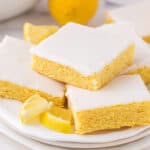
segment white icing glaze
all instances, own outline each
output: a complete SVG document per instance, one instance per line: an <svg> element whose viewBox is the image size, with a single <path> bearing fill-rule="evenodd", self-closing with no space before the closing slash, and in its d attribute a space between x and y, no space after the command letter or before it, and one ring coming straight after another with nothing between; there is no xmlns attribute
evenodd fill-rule
<svg viewBox="0 0 150 150"><path fill-rule="evenodd" d="M150 21L149 17L150 11L150 0L142 0L136 4L134 2L134 5L128 6L125 7L112 10L108 11L110 12L110 15L114 21L124 21L132 23L135 27L136 28L136 32L141 36L145 36L150 35Z"/></svg>
<svg viewBox="0 0 150 150"><path fill-rule="evenodd" d="M145 100L146 101L150 101L150 94L148 90L144 84L140 76L138 75L124 75L117 78L116 78L106 86L100 90L96 91L91 91L75 87L68 85L66 86L67 90L66 95L68 98L71 104L72 109L76 112L78 112L84 110L94 109L96 108L107 107L119 104L125 104L135 102L140 102Z"/></svg>
<svg viewBox="0 0 150 150"><path fill-rule="evenodd" d="M64 93L63 94L64 85L60 83L42 76L42 75L39 74L33 71L32 71L31 67L30 52L30 45L21 40L15 39L16 38L6 36L0 45L0 80L7 81L26 87L42 91L49 94L53 96L62 97Z"/></svg>
<svg viewBox="0 0 150 150"><path fill-rule="evenodd" d="M126 38L122 35L120 34L116 34L115 35L113 31L107 32L103 31L103 30L99 32L93 28L88 27L77 24L71 23L69 23L63 27L56 33L45 40L42 43L35 47L31 50L32 54L45 58L70 67L73 68L85 76L91 75L96 72L100 71L105 65L110 63L114 59L124 50L130 45L134 43L130 37Z"/></svg>
<svg viewBox="0 0 150 150"><path fill-rule="evenodd" d="M135 44L135 59L134 64L123 71L123 73L124 73L130 70L137 69L137 68L145 66L150 67L150 49L147 43L144 42L137 34L132 24L123 22L118 22L120 23L117 23L105 25L102 26L97 28L97 30L105 30L105 32L107 32L111 31L115 33L116 34L121 34L125 36L123 37L129 38L127 37L131 37L133 40Z"/></svg>

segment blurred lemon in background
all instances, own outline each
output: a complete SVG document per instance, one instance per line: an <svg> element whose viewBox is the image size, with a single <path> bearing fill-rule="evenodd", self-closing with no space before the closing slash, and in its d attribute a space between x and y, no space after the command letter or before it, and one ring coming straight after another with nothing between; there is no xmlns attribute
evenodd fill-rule
<svg viewBox="0 0 150 150"><path fill-rule="evenodd" d="M99 0L48 0L48 4L49 10L54 19L60 24L62 25L68 22L74 22L82 24L86 24L95 14L98 7Z"/></svg>

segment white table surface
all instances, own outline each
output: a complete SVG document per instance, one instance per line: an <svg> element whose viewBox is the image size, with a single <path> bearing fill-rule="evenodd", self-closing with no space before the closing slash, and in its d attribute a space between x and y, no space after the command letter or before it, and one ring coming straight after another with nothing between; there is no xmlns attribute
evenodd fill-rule
<svg viewBox="0 0 150 150"><path fill-rule="evenodd" d="M50 17L47 11L46 4L45 6L46 0L41 0L39 3L33 10L22 15L2 22L0 22L0 41L4 36L5 35L11 35L16 37L23 38L22 34L23 24L27 21L36 24L56 24L54 20ZM28 150L30 149L26 147L0 133L0 149L5 150ZM129 144L128 145L115 148L109 148L103 150L128 150L126 149L135 150L137 149L139 143L135 143L137 142ZM149 145L150 137L144 137L146 138L142 139L140 143L143 145L144 149L144 150L148 150L150 148L150 144ZM91 23L92 25L96 25L95 22L101 23L101 19L99 16L95 18L94 19ZM57 150L59 149L51 146L48 148L51 150ZM102 14L98 12L98 15ZM103 7L104 10L106 7ZM107 6L108 9L108 4ZM145 148L148 147L149 147L149 148Z"/></svg>

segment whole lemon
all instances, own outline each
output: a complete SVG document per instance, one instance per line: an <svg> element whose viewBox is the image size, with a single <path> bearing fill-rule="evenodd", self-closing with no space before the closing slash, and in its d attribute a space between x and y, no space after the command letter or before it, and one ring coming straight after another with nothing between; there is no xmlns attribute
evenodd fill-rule
<svg viewBox="0 0 150 150"><path fill-rule="evenodd" d="M55 19L58 23L62 25L68 22L74 22L82 24L86 24L95 14L98 7L98 4L99 0L48 0L48 4L49 10L51 14Z"/></svg>

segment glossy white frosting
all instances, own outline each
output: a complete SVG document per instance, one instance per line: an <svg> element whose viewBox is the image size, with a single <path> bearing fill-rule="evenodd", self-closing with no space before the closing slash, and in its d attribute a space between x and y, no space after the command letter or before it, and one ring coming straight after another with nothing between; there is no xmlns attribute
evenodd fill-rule
<svg viewBox="0 0 150 150"><path fill-rule="evenodd" d="M39 74L31 70L31 63L30 48L31 46L23 41L12 37L6 36L0 45L0 80L7 81L26 87L42 91L51 95L54 96L62 97L64 93L63 94L64 85L60 83L42 76L42 75Z"/></svg>
<svg viewBox="0 0 150 150"><path fill-rule="evenodd" d="M125 104L135 102L146 101L150 101L150 94L148 90L144 84L140 76L138 75L124 75L116 78L106 86L103 88L97 91L91 91L84 89L79 88L68 85L66 87L67 90L66 95L68 98L71 105L72 109L76 112L98 108L111 106L121 104Z"/></svg>
<svg viewBox="0 0 150 150"><path fill-rule="evenodd" d="M149 17L150 13L150 0L140 0L142 1L132 4L134 5L126 6L121 8L115 9L109 11L110 13L110 15L114 21L124 21L132 23L135 27L136 28L136 32L141 36L145 36L150 35L150 21Z"/></svg>
<svg viewBox="0 0 150 150"><path fill-rule="evenodd" d="M113 31L106 32L105 30L103 31L98 31L93 28L72 23L69 23L60 29L59 31L42 42L37 46L32 48L32 54L36 55L61 64L71 67L85 76L91 75L96 72L100 71L105 65L111 63L113 59L114 59L124 50L130 45L134 43L130 37L126 38L122 35L120 34L116 34L115 35Z"/></svg>
<svg viewBox="0 0 150 150"><path fill-rule="evenodd" d="M123 36L127 38L129 37L133 39L135 46L135 57L134 64L129 67L122 72L124 73L130 70L137 69L137 68L145 66L150 67L150 48L147 43L144 42L137 34L133 25L129 23L122 22L118 22L120 23L117 23L105 25L102 26L97 28L97 30L105 30L105 32L109 32L110 31L114 32L114 34L120 34L125 35Z"/></svg>

